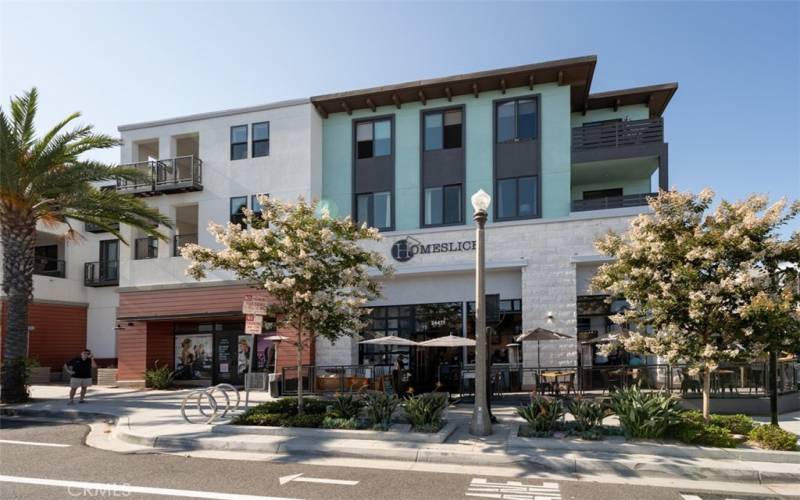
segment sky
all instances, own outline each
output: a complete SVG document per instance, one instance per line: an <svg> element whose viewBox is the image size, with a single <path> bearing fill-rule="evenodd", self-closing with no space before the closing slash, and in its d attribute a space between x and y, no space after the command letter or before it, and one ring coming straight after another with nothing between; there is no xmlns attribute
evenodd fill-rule
<svg viewBox="0 0 800 500"><path fill-rule="evenodd" d="M593 54L598 56L592 92L677 81L680 87L664 115L666 140L669 144L670 184L677 189L696 191L711 186L722 198L733 200L755 193L800 200L800 2L463 2L327 2L323 3L227 2L18 2L0 0L0 104L34 85L40 90L40 129L77 110L101 132L117 135L117 125L381 85ZM95 153L92 158L112 162L119 161L117 150ZM800 230L800 220L783 231Z"/></svg>

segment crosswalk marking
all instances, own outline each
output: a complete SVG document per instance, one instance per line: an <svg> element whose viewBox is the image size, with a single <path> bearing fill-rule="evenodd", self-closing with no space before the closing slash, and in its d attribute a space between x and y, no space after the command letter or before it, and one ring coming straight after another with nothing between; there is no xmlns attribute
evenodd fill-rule
<svg viewBox="0 0 800 500"><path fill-rule="evenodd" d="M467 497L476 497L497 499L504 500L561 500L558 483L544 482L540 485L526 485L519 481L495 482L491 482L484 478L473 478L466 493Z"/></svg>

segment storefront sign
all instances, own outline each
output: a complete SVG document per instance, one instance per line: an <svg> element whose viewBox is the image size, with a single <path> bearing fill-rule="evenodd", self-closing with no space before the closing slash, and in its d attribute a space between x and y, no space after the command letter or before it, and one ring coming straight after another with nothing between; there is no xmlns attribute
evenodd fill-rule
<svg viewBox="0 0 800 500"><path fill-rule="evenodd" d="M391 249L391 254L394 259L399 262L405 262L411 260L415 255L420 254L448 253L474 251L477 243L473 240L465 240L449 242L422 243L413 238L409 237L394 242Z"/></svg>
<svg viewBox="0 0 800 500"><path fill-rule="evenodd" d="M259 315L251 314L245 314L245 333L258 335L262 333L263 321L263 316Z"/></svg>
<svg viewBox="0 0 800 500"><path fill-rule="evenodd" d="M248 294L244 296L243 305L242 310L243 314L258 315L266 315L268 305L268 301L266 296Z"/></svg>

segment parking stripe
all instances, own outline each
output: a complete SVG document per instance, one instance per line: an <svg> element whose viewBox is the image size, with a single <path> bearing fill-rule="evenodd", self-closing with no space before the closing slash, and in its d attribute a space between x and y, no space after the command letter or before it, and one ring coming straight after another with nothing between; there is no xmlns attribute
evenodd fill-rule
<svg viewBox="0 0 800 500"><path fill-rule="evenodd" d="M68 444L50 443L32 442L26 441L22 441L8 440L0 439L0 443L13 444L34 446L57 447L69 447L72 446Z"/></svg>

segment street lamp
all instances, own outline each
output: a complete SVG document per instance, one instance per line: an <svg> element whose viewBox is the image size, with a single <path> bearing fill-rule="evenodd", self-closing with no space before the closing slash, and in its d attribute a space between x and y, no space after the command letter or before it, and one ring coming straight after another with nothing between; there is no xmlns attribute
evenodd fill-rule
<svg viewBox="0 0 800 500"><path fill-rule="evenodd" d="M475 394L473 412L469 428L470 435L479 436L486 436L492 434L492 429L488 405L488 373L488 354L486 334L485 291L485 245L484 228L487 218L487 211L491 202L491 196L480 188L471 198L474 214L473 219L477 223L476 234L476 277L475 322L476 342L475 351Z"/></svg>

